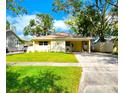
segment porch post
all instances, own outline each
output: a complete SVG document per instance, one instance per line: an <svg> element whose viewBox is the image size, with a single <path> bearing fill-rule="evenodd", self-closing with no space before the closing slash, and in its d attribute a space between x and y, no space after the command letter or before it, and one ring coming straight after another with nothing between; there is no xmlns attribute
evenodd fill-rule
<svg viewBox="0 0 124 93"><path fill-rule="evenodd" d="M91 50L91 42L92 41L88 40L88 51L90 54Z"/></svg>
<svg viewBox="0 0 124 93"><path fill-rule="evenodd" d="M33 43L33 47L35 43L35 42L34 40Z"/></svg>

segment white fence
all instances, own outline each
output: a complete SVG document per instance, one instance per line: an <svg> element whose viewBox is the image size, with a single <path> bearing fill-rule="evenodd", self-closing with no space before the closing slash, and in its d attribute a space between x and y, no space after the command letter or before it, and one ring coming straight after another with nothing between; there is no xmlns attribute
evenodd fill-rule
<svg viewBox="0 0 124 93"><path fill-rule="evenodd" d="M96 44L94 44L94 51L99 52L109 52L109 53L113 52L113 46L114 46L113 42L100 42Z"/></svg>

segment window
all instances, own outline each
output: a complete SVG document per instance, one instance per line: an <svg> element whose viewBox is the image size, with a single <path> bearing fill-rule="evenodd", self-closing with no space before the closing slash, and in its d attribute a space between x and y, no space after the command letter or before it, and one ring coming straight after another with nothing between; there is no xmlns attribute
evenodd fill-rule
<svg viewBox="0 0 124 93"><path fill-rule="evenodd" d="M41 41L40 40L39 45L48 45L48 41Z"/></svg>
<svg viewBox="0 0 124 93"><path fill-rule="evenodd" d="M43 45L43 41L41 41L40 40L39 45Z"/></svg>
<svg viewBox="0 0 124 93"><path fill-rule="evenodd" d="M70 42L66 42L66 46L70 46Z"/></svg>
<svg viewBox="0 0 124 93"><path fill-rule="evenodd" d="M48 41L44 41L44 45L48 45Z"/></svg>

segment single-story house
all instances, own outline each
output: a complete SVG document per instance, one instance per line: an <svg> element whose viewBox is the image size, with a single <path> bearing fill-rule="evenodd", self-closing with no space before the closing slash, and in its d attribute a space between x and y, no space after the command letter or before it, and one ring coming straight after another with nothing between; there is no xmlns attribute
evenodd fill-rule
<svg viewBox="0 0 124 93"><path fill-rule="evenodd" d="M48 52L82 52L86 50L86 51L90 53L91 51L91 39L93 38L87 37L83 37L71 35L67 33L56 33L56 34L44 36L38 37L33 38L32 41L33 45L28 47L27 52L33 52L37 51L41 52L39 51ZM86 45L87 47L84 46Z"/></svg>
<svg viewBox="0 0 124 93"><path fill-rule="evenodd" d="M24 40L23 40L16 35L12 30L7 30L6 33L6 48L7 52L16 52L22 50L22 49L24 45Z"/></svg>

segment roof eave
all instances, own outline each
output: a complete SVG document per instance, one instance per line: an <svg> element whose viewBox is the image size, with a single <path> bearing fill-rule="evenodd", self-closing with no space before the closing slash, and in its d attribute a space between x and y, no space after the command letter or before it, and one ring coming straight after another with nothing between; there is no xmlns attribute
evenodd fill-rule
<svg viewBox="0 0 124 93"><path fill-rule="evenodd" d="M83 41L92 40L92 38L90 37L86 37L88 38L36 38L32 39L32 41L36 41L47 40L68 40L66 41L70 40L79 41Z"/></svg>

